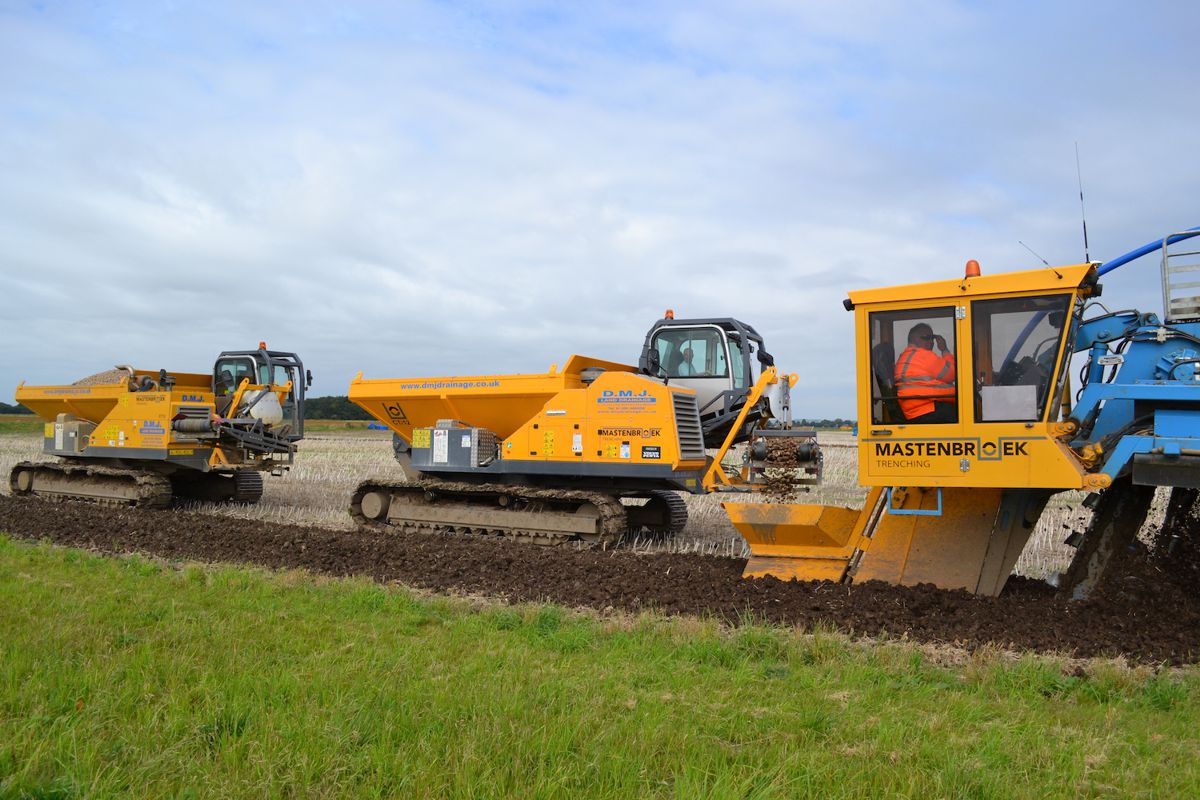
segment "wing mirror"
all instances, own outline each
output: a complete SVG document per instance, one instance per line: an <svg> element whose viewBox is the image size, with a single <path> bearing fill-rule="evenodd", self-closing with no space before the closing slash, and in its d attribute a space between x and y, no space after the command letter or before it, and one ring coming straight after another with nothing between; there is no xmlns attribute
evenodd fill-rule
<svg viewBox="0 0 1200 800"><path fill-rule="evenodd" d="M660 354L656 348L649 349L647 357L647 365L649 370L649 374L656 377L663 373Z"/></svg>
<svg viewBox="0 0 1200 800"><path fill-rule="evenodd" d="M306 369L306 373L305 377L306 381L306 389L310 388L313 381L313 376L311 370Z"/></svg>

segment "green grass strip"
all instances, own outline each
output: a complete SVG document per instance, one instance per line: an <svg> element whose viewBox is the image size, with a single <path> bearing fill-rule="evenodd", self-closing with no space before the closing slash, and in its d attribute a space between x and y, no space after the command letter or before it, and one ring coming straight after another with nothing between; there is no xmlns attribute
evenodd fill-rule
<svg viewBox="0 0 1200 800"><path fill-rule="evenodd" d="M41 419L35 416L25 415L0 415L0 433L28 433L35 432L42 433L44 425Z"/></svg>
<svg viewBox="0 0 1200 800"><path fill-rule="evenodd" d="M0 538L0 798L149 797L627 797L728 798L1189 796L1200 785L1197 675L1096 667L1083 677L1069 675L1052 659L979 656L964 667L939 667L909 645L861 646L829 631L806 635L761 626L729 631L713 623L642 618L606 620L549 607L474 607L462 600L432 599L358 580L324 581L302 574L194 566L176 570L137 558L120 560Z"/></svg>

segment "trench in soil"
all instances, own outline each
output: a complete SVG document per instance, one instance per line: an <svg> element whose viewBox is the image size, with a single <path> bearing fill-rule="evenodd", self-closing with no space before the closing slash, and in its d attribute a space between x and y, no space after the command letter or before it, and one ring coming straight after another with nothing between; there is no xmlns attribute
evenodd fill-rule
<svg viewBox="0 0 1200 800"><path fill-rule="evenodd" d="M854 635L904 637L921 642L946 643L972 649L991 644L1011 649L1064 653L1078 657L1111 656L1146 663L1184 664L1200 659L1200 558L1190 541L1171 552L1124 553L1113 578L1091 599L1077 603L1061 599L1044 583L1014 577L1000 598L984 598L930 586L902 587L871 582L855 585L740 578L745 560L701 555L545 548L500 540L431 535L411 536L256 522L190 512L129 510L0 496L0 531L23 540L40 540L112 554L135 552L166 559L252 564L274 569L301 569L332 576L366 576L381 582L396 582L433 591L493 596L510 602L543 601L569 606L713 617L735 625L748 619L809 628L817 624L831 625Z"/></svg>

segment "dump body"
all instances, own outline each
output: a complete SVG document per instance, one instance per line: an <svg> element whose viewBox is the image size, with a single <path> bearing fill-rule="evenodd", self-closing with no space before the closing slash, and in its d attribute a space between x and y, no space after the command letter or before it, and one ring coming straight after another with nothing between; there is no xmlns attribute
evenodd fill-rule
<svg viewBox="0 0 1200 800"><path fill-rule="evenodd" d="M572 475L579 482L592 475L599 481L660 480L676 488L699 492L706 461L694 391L665 385L638 373L633 366L573 355L562 371L532 374L377 380L354 379L348 397L386 425L413 448L413 461L423 473L490 475ZM479 434L496 439L496 458L479 456Z"/></svg>
<svg viewBox="0 0 1200 800"><path fill-rule="evenodd" d="M350 399L392 430L407 442L411 443L413 428L432 427L441 419L455 419L490 430L502 439L508 438L543 409L550 400L567 390L577 390L584 387L583 370L590 369L636 374L636 368L623 364L579 356L571 356L561 371L552 368L547 373L420 378L363 379L361 373L352 381L348 395Z"/></svg>
<svg viewBox="0 0 1200 800"><path fill-rule="evenodd" d="M168 389L159 387L154 391L134 391L130 388L143 377L152 378L158 373L134 370L132 380L88 385L19 386L14 398L44 420L44 450L45 454L65 457L112 458L174 462L207 472L213 457L213 446L199 446L194 434L180 434L172 429L172 418L181 413L207 417L216 404L209 375L191 373L173 374L177 383Z"/></svg>
<svg viewBox="0 0 1200 800"><path fill-rule="evenodd" d="M53 423L60 414L70 414L97 425L111 416L114 420L120 416L112 414L117 407L133 410L157 411L156 405L168 399L164 393L141 393L141 401L131 404L128 378L117 382L85 385L19 386L15 394L15 399L47 423ZM172 373L180 403L185 395L212 394L211 378L208 374ZM156 379L158 372L133 370L132 379L135 384L143 378Z"/></svg>

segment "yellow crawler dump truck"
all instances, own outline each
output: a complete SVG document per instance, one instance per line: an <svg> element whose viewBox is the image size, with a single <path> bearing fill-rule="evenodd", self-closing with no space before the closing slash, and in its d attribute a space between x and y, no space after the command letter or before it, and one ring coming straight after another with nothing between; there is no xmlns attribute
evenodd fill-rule
<svg viewBox="0 0 1200 800"><path fill-rule="evenodd" d="M1132 541L1146 517L1156 486L1172 488L1168 516L1193 514L1200 491L1200 298L1195 296L1196 255L1171 246L1200 233L1196 230L1172 235L1112 261L983 276L973 260L962 278L848 293L857 345L858 474L869 493L862 510L785 503L723 505L752 550L745 575L815 580L923 583L994 596L1001 591L1051 495L1063 490L1091 492L1085 504L1095 511L1090 527L1067 540L1077 552L1059 587L1074 598L1084 597L1102 577L1111 555ZM1165 316L1131 310L1111 312L1098 303L1100 276L1156 249L1161 252ZM1069 368L1073 354L1085 360L1077 393L1071 389Z"/></svg>
<svg viewBox="0 0 1200 800"><path fill-rule="evenodd" d="M126 366L95 375L70 385L18 387L14 398L44 420L43 452L56 461L18 463L9 475L12 494L143 507L168 507L175 498L257 503L263 489L262 473L282 474L293 462L297 443L303 436L304 391L312 381L296 354L269 350L262 343L257 350L222 352L211 374L137 370Z"/></svg>
<svg viewBox="0 0 1200 800"><path fill-rule="evenodd" d="M648 333L639 367L575 355L543 374L365 380L360 374L350 385L349 398L393 430L396 454L405 474L405 481L367 480L357 488L349 510L360 526L404 532L441 532L499 535L542 544L576 542L610 544L629 531L669 535L684 529L688 510L679 492L736 491L760 487L770 453L786 452L786 463L799 484L815 482L821 461L813 431L790 428L788 395L796 376L778 376L757 332L732 318L676 320L670 312ZM739 442L746 445L741 463L726 467L721 461Z"/></svg>

